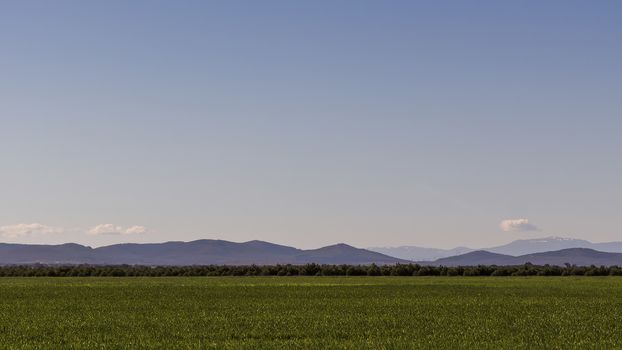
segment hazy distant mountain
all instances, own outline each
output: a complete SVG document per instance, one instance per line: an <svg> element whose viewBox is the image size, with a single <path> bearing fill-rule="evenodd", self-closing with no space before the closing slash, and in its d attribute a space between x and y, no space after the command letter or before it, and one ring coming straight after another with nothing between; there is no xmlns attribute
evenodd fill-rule
<svg viewBox="0 0 622 350"><path fill-rule="evenodd" d="M479 249L490 252L514 256L573 248L587 248L605 252L622 253L622 242L593 243L585 240L557 237L546 237L544 238L517 240L507 244L499 246ZM425 248L413 246L399 246L401 247L369 248L367 249L398 258L419 261L432 261L438 259L467 253L476 250L471 248L461 247L450 249Z"/></svg>
<svg viewBox="0 0 622 350"><path fill-rule="evenodd" d="M517 256L522 255L542 252L553 251L572 248L587 248L603 252L622 253L622 242L593 243L586 240L558 237L546 237L544 238L517 240L505 245L484 249L484 250L497 253Z"/></svg>
<svg viewBox="0 0 622 350"><path fill-rule="evenodd" d="M94 249L76 244L46 245L0 244L0 264L31 264L35 263L52 264L119 264L142 265L206 265L215 264L219 265L282 264L301 264L310 263L333 264L393 264L406 261L367 250L341 244L310 250L305 250L259 241L239 243L220 240L200 240L189 242L172 242L149 244L118 244Z"/></svg>
<svg viewBox="0 0 622 350"><path fill-rule="evenodd" d="M602 252L586 248L570 248L556 251L543 252L518 256L517 257L484 251L476 251L452 257L444 258L431 262L424 262L424 264L450 266L500 265L518 265L528 263L528 262L536 265L545 265L545 264L562 266L567 263L582 266L592 265L601 266L610 266L615 265L622 266L622 253L616 253Z"/></svg>
<svg viewBox="0 0 622 350"><path fill-rule="evenodd" d="M505 245L483 249L490 252L502 254L517 256L528 254L566 249L571 248L585 248L596 249L593 243L585 240L557 237L548 237L544 238L532 239L517 240Z"/></svg>
<svg viewBox="0 0 622 350"><path fill-rule="evenodd" d="M474 250L466 247L459 247L451 249L446 249L428 248L413 246L400 246L398 247L372 247L367 249L387 255L402 259L417 261L423 260L427 261L463 254Z"/></svg>

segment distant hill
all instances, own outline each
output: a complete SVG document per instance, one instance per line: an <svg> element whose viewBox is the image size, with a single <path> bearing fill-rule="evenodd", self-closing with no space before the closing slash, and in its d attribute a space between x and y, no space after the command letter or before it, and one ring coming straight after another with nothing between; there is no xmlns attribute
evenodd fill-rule
<svg viewBox="0 0 622 350"><path fill-rule="evenodd" d="M586 248L570 248L556 251L544 252L522 255L518 257L485 251L476 251L456 256L439 259L431 262L421 262L421 264L426 264L438 266L465 266L488 265L519 265L527 263L531 263L537 265L553 265L562 266L566 263L581 266L587 266L591 265L602 266L622 266L622 253L614 253L602 252Z"/></svg>
<svg viewBox="0 0 622 350"><path fill-rule="evenodd" d="M459 247L451 249L445 249L429 248L414 246L401 246L397 247L371 247L366 249L402 259L416 261L423 260L428 261L467 253L473 251L473 249L465 247Z"/></svg>
<svg viewBox="0 0 622 350"><path fill-rule="evenodd" d="M438 259L432 262L421 262L424 264L450 266L463 266L486 265L517 265L522 264L519 258L511 256L479 250L470 252L460 255Z"/></svg>
<svg viewBox="0 0 622 350"><path fill-rule="evenodd" d="M306 250L260 241L252 241L241 243L218 240L199 240L190 242L173 242L146 244L119 244L96 248L92 248L76 244L48 245L0 244L0 265L25 264L103 264L158 265L237 265L303 264L309 263L332 264L384 264L407 263L407 261L367 250L357 248L344 244L339 244L311 250Z"/></svg>
<svg viewBox="0 0 622 350"><path fill-rule="evenodd" d="M593 243L585 240L557 237L547 237L543 238L518 240L504 245L478 249L473 249L465 247L459 247L452 249L446 249L426 248L414 246L384 247L374 247L367 249L398 258L417 261L431 261L442 258L463 254L477 250L483 250L496 253L514 256L573 248L586 248L605 252L622 253L622 242Z"/></svg>
<svg viewBox="0 0 622 350"><path fill-rule="evenodd" d="M313 262L327 264L369 264L373 263L380 264L410 263L410 261L399 259L375 252L363 249L358 249L346 244L339 244L316 249L303 251L303 253L296 256L296 262L299 263Z"/></svg>
<svg viewBox="0 0 622 350"><path fill-rule="evenodd" d="M96 261L92 248L70 243L59 245L33 245L0 243L0 265L12 264L35 263L39 262L52 264L61 263L73 264L84 263L93 263Z"/></svg>

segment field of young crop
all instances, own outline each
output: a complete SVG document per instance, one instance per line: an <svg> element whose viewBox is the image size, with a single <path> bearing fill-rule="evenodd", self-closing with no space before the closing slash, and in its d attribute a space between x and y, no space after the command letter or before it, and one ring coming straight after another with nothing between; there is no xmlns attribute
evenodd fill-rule
<svg viewBox="0 0 622 350"><path fill-rule="evenodd" d="M0 278L0 348L11 349L71 348L90 349L175 349L202 348L225 349L455 349L461 348L482 349L589 349L622 348L622 278L618 277L330 277L250 277L194 278L179 277L175 278Z"/></svg>

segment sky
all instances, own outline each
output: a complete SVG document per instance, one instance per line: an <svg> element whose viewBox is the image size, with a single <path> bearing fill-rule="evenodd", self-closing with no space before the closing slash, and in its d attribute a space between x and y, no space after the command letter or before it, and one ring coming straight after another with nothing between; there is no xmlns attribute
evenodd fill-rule
<svg viewBox="0 0 622 350"><path fill-rule="evenodd" d="M622 2L616 1L292 1L10 1L0 1L0 241L43 244L73 242L94 246L125 242L156 242L200 239L263 240L307 249L342 242L359 247L413 245L447 248L456 246L487 247L516 239L552 236L581 238L596 242L621 240L622 175Z"/></svg>

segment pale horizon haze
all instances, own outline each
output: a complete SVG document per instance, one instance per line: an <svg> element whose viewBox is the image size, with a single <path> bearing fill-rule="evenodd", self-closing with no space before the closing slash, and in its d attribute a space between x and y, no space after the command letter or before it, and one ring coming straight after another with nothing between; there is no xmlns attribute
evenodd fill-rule
<svg viewBox="0 0 622 350"><path fill-rule="evenodd" d="M261 240L307 249L342 242L359 247L412 245L445 248L459 246L488 247L519 239L558 236L598 241L621 241L622 190L622 3L618 1L472 1L306 1L0 1L0 242L48 244L71 242L95 246L117 243L207 239L238 241Z"/></svg>

